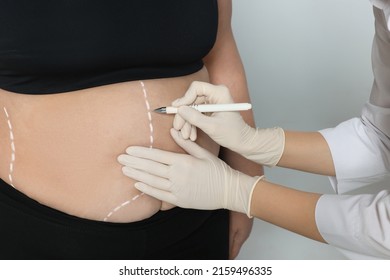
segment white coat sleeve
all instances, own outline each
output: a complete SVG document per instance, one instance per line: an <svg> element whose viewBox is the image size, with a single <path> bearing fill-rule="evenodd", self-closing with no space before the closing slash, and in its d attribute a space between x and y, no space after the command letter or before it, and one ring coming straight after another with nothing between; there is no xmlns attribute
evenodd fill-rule
<svg viewBox="0 0 390 280"><path fill-rule="evenodd" d="M343 194L382 180L383 176L389 175L390 143L390 138L379 130L369 122L365 116L367 107L371 108L373 106L367 103L363 110L363 114L362 118L354 118L341 123L334 128L330 128L319 131L325 139L330 149L333 161L335 167L336 177L330 177L332 186L337 194Z"/></svg>
<svg viewBox="0 0 390 280"><path fill-rule="evenodd" d="M327 142L331 151L336 171L336 177L331 177L331 183L337 195L323 195L319 200L316 207L316 222L320 233L327 242L333 246L364 255L382 259L390 259L390 177L389 173L390 139L365 118L367 108L365 106L362 118L355 118L344 122L333 128L322 130L320 132Z"/></svg>
<svg viewBox="0 0 390 280"><path fill-rule="evenodd" d="M389 30L390 0L371 0L374 6L375 26L375 37L373 43L372 58L374 81L369 102L364 106L361 118L355 118L344 122L333 128L320 131L329 145L335 167L336 177L330 177L336 195L322 195L317 204L315 217L318 229L325 240L330 244L342 249L349 257L370 259L368 258L390 259L390 139L390 34Z"/></svg>
<svg viewBox="0 0 390 280"><path fill-rule="evenodd" d="M316 212L316 218L317 226L321 234L327 243L336 247L369 257L359 257L366 259L371 258L386 259L390 259L390 193L387 189L375 194L345 195L323 195L317 203Z"/></svg>
<svg viewBox="0 0 390 280"><path fill-rule="evenodd" d="M379 9L383 10L384 14L386 18L386 22L388 30L390 30L390 1L388 0L371 0L369 1L373 4L372 5Z"/></svg>

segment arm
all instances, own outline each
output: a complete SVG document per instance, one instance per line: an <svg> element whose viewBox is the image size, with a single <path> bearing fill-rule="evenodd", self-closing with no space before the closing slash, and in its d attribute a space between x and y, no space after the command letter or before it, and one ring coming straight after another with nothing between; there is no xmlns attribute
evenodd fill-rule
<svg viewBox="0 0 390 280"><path fill-rule="evenodd" d="M236 46L231 27L232 5L231 0L218 0L219 12L219 24L217 38L214 48L212 50L204 60L206 66L209 72L211 84L224 84L228 86L231 91L236 102L247 102L249 99L249 95L243 66ZM236 258L242 245L249 235L251 230L253 221L249 219L244 215L240 213L231 212L230 227L230 258ZM221 149L220 157L229 164L240 171L253 175L263 174L262 167L246 159L239 155L226 149ZM254 121L252 112L245 112L242 117L250 124L254 126Z"/></svg>
<svg viewBox="0 0 390 280"><path fill-rule="evenodd" d="M324 195L296 190L241 173L231 168L219 159L189 140L185 140L180 130L172 130L172 138L190 155L180 155L142 148L128 149L129 156L124 156L121 160L125 167L125 174L144 183L137 186L143 192L182 207L205 209L224 208L252 215L281 227L312 239L352 251L377 257L388 258L390 254L390 245L389 241L390 223L388 216L390 209L390 196L388 191L383 191L376 194L356 195ZM378 187L388 189L390 178L388 174L389 139L374 126L369 123L365 114L360 118L354 118L340 124L336 127L316 132L285 132L279 128L267 129L256 129L249 127L237 112L219 112L206 116L186 106L179 107L178 114L191 124L199 127L219 143L241 152L247 157L272 166L278 164L286 167L332 175L337 169L337 177L335 189L339 194L353 191L379 179L385 179ZM177 102L179 106L190 104L199 97L211 103L229 103L233 101L226 87L197 82L192 84L184 97ZM147 166L158 163L153 169L140 170L139 159L147 159L142 165ZM371 184L366 191L376 192Z"/></svg>
<svg viewBox="0 0 390 280"><path fill-rule="evenodd" d="M249 102L250 99L246 80L245 73L233 35L231 27L232 4L231 1L222 0L218 1L219 9L219 23L218 34L215 46L214 47L204 60L206 66L209 72L210 78L210 82L213 84L225 84L229 89L235 102ZM231 165L243 171L253 175L263 174L263 170L261 166L257 164L245 159L241 156L226 149L221 146L221 157ZM249 125L253 126L255 125L252 111L246 111L241 114L244 119Z"/></svg>
<svg viewBox="0 0 390 280"><path fill-rule="evenodd" d="M126 166L122 169L126 175L144 183L136 183L136 188L150 195L179 206L200 209L215 209L224 208L252 215L278 226L315 240L328 243L340 248L381 258L390 258L390 222L388 213L390 212L390 194L388 190L382 191L376 194L348 195L324 195L296 190L269 182L257 177L250 176L232 169L224 162L190 140L183 139L177 131L172 131L172 138L189 154L178 154L170 152L142 147L132 147L127 150L127 155L120 156L119 161ZM388 175L381 184L382 189L388 187L390 177Z"/></svg>
<svg viewBox="0 0 390 280"><path fill-rule="evenodd" d="M389 176L385 180L371 187L386 189L374 194L340 195L324 195L318 200L316 211L316 219L318 228L322 234L323 238L330 244L337 247L365 255L365 259L369 256L382 259L390 259L390 221L389 217L390 207Z"/></svg>
<svg viewBox="0 0 390 280"><path fill-rule="evenodd" d="M254 188L251 203L251 215L268 222L296 233L321 242L325 242L320 233L316 225L315 214L316 205L321 195L319 194L300 191L266 181L261 179Z"/></svg>
<svg viewBox="0 0 390 280"><path fill-rule="evenodd" d="M314 173L332 176L335 174L335 169L330 148L323 135L319 132L301 132L285 131L279 127L262 129L260 128L253 128L238 112L222 112L214 113L210 116L203 115L195 110L185 106L192 103L206 101L213 104L219 104L236 102L231 94L229 88L223 85L216 86L208 83L194 82L187 91L184 97L174 102L174 106L179 107L178 114L175 118L174 128L179 131L185 139L195 139L186 132L190 130L181 130L188 124L193 125L201 129L219 144L232 150L259 164L270 166L279 166Z"/></svg>
<svg viewBox="0 0 390 280"><path fill-rule="evenodd" d="M278 166L313 173L331 176L335 176L335 169L331 153L328 144L322 135L318 132L301 132L285 131L285 144L283 153L277 165Z"/></svg>

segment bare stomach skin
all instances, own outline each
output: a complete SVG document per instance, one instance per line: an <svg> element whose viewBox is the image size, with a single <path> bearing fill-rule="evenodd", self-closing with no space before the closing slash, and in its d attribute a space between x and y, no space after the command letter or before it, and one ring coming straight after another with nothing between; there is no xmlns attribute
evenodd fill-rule
<svg viewBox="0 0 390 280"><path fill-rule="evenodd" d="M207 69L203 69L196 73L183 77L126 82L64 93L45 95L33 95L17 94L0 90L0 177L19 191L43 204L71 215L87 219L110 222L131 222L146 219L162 209L171 207L134 189L134 181L123 175L117 156L125 152L128 146L138 145L178 152L183 152L170 137L169 131L172 126L173 116L153 113L153 109L169 105L175 99L183 95L193 80L208 81ZM220 148L209 138L200 132L198 143L216 155Z"/></svg>

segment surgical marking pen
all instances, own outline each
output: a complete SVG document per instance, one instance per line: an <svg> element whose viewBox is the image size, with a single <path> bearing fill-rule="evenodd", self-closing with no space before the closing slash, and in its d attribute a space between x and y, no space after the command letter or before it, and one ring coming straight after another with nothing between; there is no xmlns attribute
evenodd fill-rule
<svg viewBox="0 0 390 280"><path fill-rule="evenodd" d="M191 107L203 113L204 112L220 112L237 111L241 111L250 110L253 106L249 103L232 103L230 104L204 104L192 105L188 106ZM165 114L176 114L178 110L178 107L173 107L167 106L169 107L161 107L154 110L154 112Z"/></svg>

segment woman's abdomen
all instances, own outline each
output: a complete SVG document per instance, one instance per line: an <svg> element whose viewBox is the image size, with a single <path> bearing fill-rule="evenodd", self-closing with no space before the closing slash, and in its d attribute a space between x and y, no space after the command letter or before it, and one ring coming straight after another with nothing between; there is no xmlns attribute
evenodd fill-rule
<svg viewBox="0 0 390 280"><path fill-rule="evenodd" d="M148 218L164 207L160 201L143 194L134 188L134 181L124 176L121 170L122 166L117 162L117 155L124 153L127 146L138 145L179 152L183 152L170 137L169 130L172 126L172 116L156 114L152 109L171 104L173 100L182 96L193 80L207 80L207 73L204 69L199 72L189 76L167 79L136 81L98 87L74 92L48 95L23 95L0 91L0 103L2 111L0 117L0 177L20 191L41 203L69 214L88 219L112 222L130 222ZM198 142L214 153L218 153L218 146L204 135L200 134Z"/></svg>

